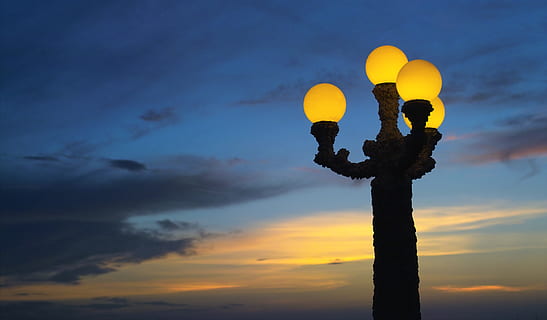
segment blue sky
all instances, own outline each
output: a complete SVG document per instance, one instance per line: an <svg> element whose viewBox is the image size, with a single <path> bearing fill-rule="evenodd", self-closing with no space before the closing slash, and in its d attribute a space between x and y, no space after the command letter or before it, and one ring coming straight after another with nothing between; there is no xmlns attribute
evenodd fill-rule
<svg viewBox="0 0 547 320"><path fill-rule="evenodd" d="M410 59L425 59L435 64L443 76L442 97L447 115L440 129L444 136L434 152L437 169L414 183L415 220L418 229L423 315L435 319L484 319L485 313L497 319L546 317L547 311L539 302L547 298L546 183L547 128L546 101L547 6L541 1L183 1L1 1L0 170L0 224L2 245L0 298L2 313L25 320L47 312L57 319L68 311L85 319L134 318L136 313L164 319L190 315L197 319L272 317L332 319L370 317L372 247L371 238L370 189L368 181L349 181L313 164L316 144L302 110L303 94L316 83L331 82L343 91L348 102L336 146L350 149L352 162L362 161L361 143L378 133L377 105L364 71L364 60L373 49L387 43L401 48Z"/></svg>

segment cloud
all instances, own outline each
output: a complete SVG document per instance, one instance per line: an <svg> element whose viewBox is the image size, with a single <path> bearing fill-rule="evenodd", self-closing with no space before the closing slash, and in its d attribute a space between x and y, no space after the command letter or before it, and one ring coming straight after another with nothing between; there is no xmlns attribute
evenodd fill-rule
<svg viewBox="0 0 547 320"><path fill-rule="evenodd" d="M82 305L79 307L85 308L89 308L97 310L113 310L123 308L127 308L128 306L127 304L123 303L94 303L92 304Z"/></svg>
<svg viewBox="0 0 547 320"><path fill-rule="evenodd" d="M60 162L60 166L35 174L24 171L16 171L14 177L0 177L0 241L7 245L2 254L9 258L0 265L5 285L19 285L31 283L50 282L69 284L78 284L86 277L96 276L116 271L120 266L160 258L172 253L187 256L195 253L195 244L201 240L213 236L196 223L166 219L157 221L157 229L139 230L125 222L128 218L141 215L159 214L171 210L217 207L275 196L307 185L291 180L281 180L258 173L251 169L239 170L241 159L233 160L208 159L187 155L165 160L166 169L148 169L139 161L123 159L107 159L107 165L121 170L117 171L94 168L90 171L72 169L78 165L94 167L104 161L86 160L79 159ZM186 236L185 231L195 231Z"/></svg>
<svg viewBox="0 0 547 320"><path fill-rule="evenodd" d="M37 292L17 292L19 293L15 293L14 296L24 297L33 296L41 296L46 295L45 293Z"/></svg>
<svg viewBox="0 0 547 320"><path fill-rule="evenodd" d="M37 161L51 161L56 162L60 160L56 157L50 156L24 156L23 159Z"/></svg>
<svg viewBox="0 0 547 320"><path fill-rule="evenodd" d="M94 300L108 302L123 304L128 304L128 299L119 297L114 297L103 296L99 297L96 297L91 300Z"/></svg>
<svg viewBox="0 0 547 320"><path fill-rule="evenodd" d="M484 132L473 136L472 143L465 146L468 150L458 161L474 164L483 164L495 162L504 162L521 159L529 159L537 157L543 157L547 155L547 117L540 115L530 115L526 116L519 116L507 119L501 123L503 127L496 131Z"/></svg>
<svg viewBox="0 0 547 320"><path fill-rule="evenodd" d="M143 164L139 162L132 160L125 160L117 159L119 160L110 159L112 160L107 160L110 166L110 167L115 168L121 169L133 172L137 172L146 170L146 166Z"/></svg>
<svg viewBox="0 0 547 320"><path fill-rule="evenodd" d="M217 207L276 196L309 185L304 182L293 179L281 180L275 177L249 169L244 171L236 169L231 161L227 161L190 156L169 160L177 167L164 169L144 170L144 165L134 160L111 160L110 165L132 172L114 174L102 171L91 171L81 175L64 172L64 167L52 172L46 178L37 179L34 175L27 177L25 172L18 172L18 177L11 177L9 181L0 179L0 188L2 186L0 214L4 222L59 219L68 220L82 219L88 221L116 221L133 216L155 214L173 210L185 210L199 208ZM24 186L20 186L18 181L25 181ZM142 174L134 175L133 171L138 171ZM72 171L73 164L68 168Z"/></svg>
<svg viewBox="0 0 547 320"><path fill-rule="evenodd" d="M490 112L491 108L512 108L533 108L540 110L546 98L547 94L543 88L545 84L545 79L543 75L547 69L547 64L544 60L538 59L534 54L542 40L538 34L517 32L513 35L512 30L508 32L499 32L488 39L481 39L476 44L467 40L466 45L461 45L453 48L453 54L449 56L450 60L446 62L446 69L443 78L443 90L440 96L447 105L461 105L474 108L472 112L476 112L478 104L484 110ZM528 11L515 12L515 7L503 12L507 17L497 19L501 20L511 19L518 15L529 15ZM529 17L529 23L542 20L538 17ZM484 19L482 12L480 20ZM537 9L530 8L530 12ZM494 11L488 11L489 15ZM522 10L525 6L518 8Z"/></svg>
<svg viewBox="0 0 547 320"><path fill-rule="evenodd" d="M172 107L169 107L158 110L154 110L150 109L143 113L139 118L147 122L163 122L177 120L178 118Z"/></svg>
<svg viewBox="0 0 547 320"><path fill-rule="evenodd" d="M79 283L81 277L91 275L95 276L106 273L111 272L116 270L114 268L106 267L100 265L92 264L86 264L82 266L72 267L68 266L70 261L66 264L62 265L63 271L54 271L55 273L51 276L43 280L48 281L63 283L70 283L75 284ZM33 281L40 281L40 278L34 278ZM83 247L79 249L86 250ZM52 254L55 255L56 252ZM102 264L106 262L101 262ZM74 263L78 263L77 261ZM19 271L18 274L19 277Z"/></svg>
<svg viewBox="0 0 547 320"><path fill-rule="evenodd" d="M188 304L174 303L172 303L164 301L148 301L144 302L137 302L134 304L141 305L159 306L176 307L183 307L188 306Z"/></svg>
<svg viewBox="0 0 547 320"><path fill-rule="evenodd" d="M167 107L162 109L150 109L145 112L138 117L145 123L141 123L130 126L129 129L132 139L137 139L149 134L154 131L160 129L180 123L180 119L173 107Z"/></svg>
<svg viewBox="0 0 547 320"><path fill-rule="evenodd" d="M547 211L542 203L537 204L531 204L526 207L519 207L515 208L511 207L497 205L497 206L488 205L480 206L465 206L418 208L417 213L415 218L418 232L451 232L476 230L498 225L508 225L517 223L520 221L533 218L547 213Z"/></svg>
<svg viewBox="0 0 547 320"><path fill-rule="evenodd" d="M0 223L0 241L11 244L3 248L3 256L10 258L3 261L0 267L6 285L17 285L41 282L53 282L71 284L78 284L86 276L95 276L114 271L121 265L159 258L171 253L175 253L185 256L194 254L194 244L199 238L166 239L159 234L141 230L136 230L129 225L118 221L110 222L54 221L39 221L35 222L11 223Z"/></svg>
<svg viewBox="0 0 547 320"><path fill-rule="evenodd" d="M182 221L177 221L177 222L167 219L157 221L156 222L161 228L167 231L184 230L190 230L201 229L199 225L195 223L190 223Z"/></svg>
<svg viewBox="0 0 547 320"><path fill-rule="evenodd" d="M464 287L448 286L439 286L431 287L435 290L452 293L472 293L479 292L477 293L488 292L520 292L524 291L537 290L537 287L521 287L515 286L493 285L479 285L475 286Z"/></svg>
<svg viewBox="0 0 547 320"><path fill-rule="evenodd" d="M336 259L333 261L326 264L331 265L336 265L343 264L344 262L344 261L340 259Z"/></svg>
<svg viewBox="0 0 547 320"><path fill-rule="evenodd" d="M230 309L239 308L245 306L244 304L236 303L231 303L229 304L228 304L220 306L221 309Z"/></svg>

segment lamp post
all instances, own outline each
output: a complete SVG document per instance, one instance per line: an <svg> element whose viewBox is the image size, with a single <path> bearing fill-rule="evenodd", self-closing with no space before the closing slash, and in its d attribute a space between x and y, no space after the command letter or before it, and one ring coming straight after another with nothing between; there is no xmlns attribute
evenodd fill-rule
<svg viewBox="0 0 547 320"><path fill-rule="evenodd" d="M339 130L338 123L345 111L345 98L338 88L330 84L318 84L309 90L304 99L304 111L312 123L311 133L316 139L319 145L314 161L318 164L344 176L354 179L372 178L371 187L373 213L374 277L373 316L375 320L421 320L419 293L418 261L416 243L416 232L412 215L412 180L420 178L434 168L435 160L430 156L442 135L436 129L444 119L444 107L438 97L442 84L441 75L434 65L424 60L414 60L409 62L402 51L392 46L384 46L374 49L366 60L366 75L375 86L372 92L379 104L379 114L381 128L375 140L365 140L362 151L370 158L355 164L348 160L349 151L343 148L334 154L335 138ZM411 133L403 137L397 126L399 111L399 95L406 101L402 107L405 119L411 126Z"/></svg>

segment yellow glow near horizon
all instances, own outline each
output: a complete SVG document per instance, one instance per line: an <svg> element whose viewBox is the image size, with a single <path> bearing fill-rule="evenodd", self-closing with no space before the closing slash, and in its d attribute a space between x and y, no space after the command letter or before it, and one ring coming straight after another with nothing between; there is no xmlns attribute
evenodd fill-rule
<svg viewBox="0 0 547 320"><path fill-rule="evenodd" d="M395 83L398 74L400 70L408 61L405 53L396 47L389 45L385 45L377 48L372 51L367 58L365 65L365 71L368 78L373 84L388 83Z"/></svg>
<svg viewBox="0 0 547 320"><path fill-rule="evenodd" d="M344 115L346 108L346 100L341 90L337 87L329 83L320 83L309 89L304 98L303 105L306 116L313 124L320 121L329 121L338 122Z"/></svg>
<svg viewBox="0 0 547 320"><path fill-rule="evenodd" d="M439 95L442 85L442 78L440 73L436 67L431 63L425 60L417 59L408 62L402 67L397 76L396 85L397 90L402 99L406 101L418 99L428 100L430 101Z"/></svg>
<svg viewBox="0 0 547 320"><path fill-rule="evenodd" d="M426 123L426 128L439 128L443 121L445 117L445 111L444 104L441 99L438 97L431 101L432 106L433 110L430 114ZM406 125L412 130L412 125L409 119L403 114L403 118Z"/></svg>
<svg viewBox="0 0 547 320"><path fill-rule="evenodd" d="M363 266L372 266L371 262L359 263L373 258L371 212L369 211L318 212L309 215L264 222L259 225L249 226L243 232L208 238L196 246L197 255L181 256L174 254L156 260L122 266L118 271L94 277L85 277L79 286L68 287L57 284L35 284L0 289L0 300L29 300L42 299L37 295L18 295L21 291L47 295L47 300L91 298L102 296L136 296L140 294L157 295L176 293L209 298L214 295L228 295L260 289L283 289L291 292L302 291L317 292L331 289L355 286L355 279L362 279ZM521 207L511 207L502 203L495 205L416 208L414 215L419 239L419 257L437 257L430 261L429 268L441 268L436 273L429 273L434 280L430 287L444 288L453 292L508 291L533 285L544 276L541 257L526 250L540 251L547 247L547 240L541 232L529 232L525 238L520 231L493 234L480 230L495 226L520 224L547 214L547 202L543 202ZM446 264L457 263L468 266L469 262L484 258L484 253L497 253L489 257L509 257L522 248L528 260L519 266L497 271L500 279L507 282L492 282L485 286L471 287L456 274L446 276ZM481 284L485 274L490 275L490 269L486 268L469 275L467 280L478 280L470 283ZM464 255L468 253L482 253L454 259L452 255ZM490 286L508 283L515 287L508 288ZM516 270L526 270L524 275Z"/></svg>

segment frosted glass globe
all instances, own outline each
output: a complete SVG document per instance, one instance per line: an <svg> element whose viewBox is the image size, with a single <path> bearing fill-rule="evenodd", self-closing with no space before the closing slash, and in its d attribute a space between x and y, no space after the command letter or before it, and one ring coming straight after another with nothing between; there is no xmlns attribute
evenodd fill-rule
<svg viewBox="0 0 547 320"><path fill-rule="evenodd" d="M365 71L369 80L374 84L387 83L395 83L398 74L400 70L408 61L406 55L399 48L389 45L384 45L373 50L367 58L365 65Z"/></svg>
<svg viewBox="0 0 547 320"><path fill-rule="evenodd" d="M309 89L304 98L303 105L305 114L309 120L313 123L321 121L329 121L338 122L344 115L346 108L346 100L344 95L339 88L329 83L320 83Z"/></svg>
<svg viewBox="0 0 547 320"><path fill-rule="evenodd" d="M397 75L396 84L397 91L402 99L406 101L418 99L426 100L430 101L439 95L442 85L442 78L440 73L434 65L427 61L418 59L410 61L403 66Z"/></svg>

